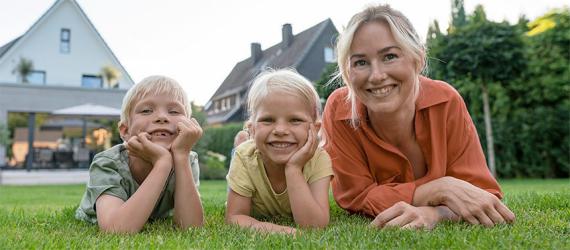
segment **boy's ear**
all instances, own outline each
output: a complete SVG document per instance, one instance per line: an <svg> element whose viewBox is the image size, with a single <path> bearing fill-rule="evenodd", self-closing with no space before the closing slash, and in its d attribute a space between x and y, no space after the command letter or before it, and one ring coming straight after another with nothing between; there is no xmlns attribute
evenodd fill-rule
<svg viewBox="0 0 570 250"><path fill-rule="evenodd" d="M119 126L119 133L122 140L126 142L128 140L130 136L129 135L128 126L126 124L122 123L120 123Z"/></svg>

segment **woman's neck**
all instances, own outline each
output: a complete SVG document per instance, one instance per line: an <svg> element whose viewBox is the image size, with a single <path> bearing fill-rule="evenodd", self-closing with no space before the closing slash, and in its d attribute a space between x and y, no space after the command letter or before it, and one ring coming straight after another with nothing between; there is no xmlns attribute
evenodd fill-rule
<svg viewBox="0 0 570 250"><path fill-rule="evenodd" d="M393 145L398 146L410 140L415 138L414 127L415 103L412 103L402 107L393 113L374 113L368 110L368 114L371 127L379 138Z"/></svg>

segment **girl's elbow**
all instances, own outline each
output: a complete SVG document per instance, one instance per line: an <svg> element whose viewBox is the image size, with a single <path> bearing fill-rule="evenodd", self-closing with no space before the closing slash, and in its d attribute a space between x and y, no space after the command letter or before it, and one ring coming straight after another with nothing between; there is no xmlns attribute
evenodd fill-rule
<svg viewBox="0 0 570 250"><path fill-rule="evenodd" d="M105 233L122 234L135 234L141 231L142 229L143 228L131 227L122 227L114 225L111 225L99 224L99 230Z"/></svg>
<svg viewBox="0 0 570 250"><path fill-rule="evenodd" d="M324 218L317 219L317 220L304 223L298 223L299 227L305 228L322 229L323 229L327 227L329 223L329 219L328 217L324 217Z"/></svg>

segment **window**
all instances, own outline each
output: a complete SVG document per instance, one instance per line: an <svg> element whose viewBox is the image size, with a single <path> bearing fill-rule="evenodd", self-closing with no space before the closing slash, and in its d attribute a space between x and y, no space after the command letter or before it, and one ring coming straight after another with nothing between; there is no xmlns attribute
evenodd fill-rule
<svg viewBox="0 0 570 250"><path fill-rule="evenodd" d="M45 85L45 75L46 75L45 71L42 71L32 70L27 77L28 83L34 85Z"/></svg>
<svg viewBox="0 0 570 250"><path fill-rule="evenodd" d="M82 87L87 88L102 88L103 84L102 78L101 76L93 75L83 75L82 78Z"/></svg>
<svg viewBox="0 0 570 250"><path fill-rule="evenodd" d="M324 50L324 58L325 62L330 63L334 63L336 60L336 56L333 49L330 47L325 47Z"/></svg>
<svg viewBox="0 0 570 250"><path fill-rule="evenodd" d="M70 53L70 29L62 28L60 34L60 52L66 54Z"/></svg>

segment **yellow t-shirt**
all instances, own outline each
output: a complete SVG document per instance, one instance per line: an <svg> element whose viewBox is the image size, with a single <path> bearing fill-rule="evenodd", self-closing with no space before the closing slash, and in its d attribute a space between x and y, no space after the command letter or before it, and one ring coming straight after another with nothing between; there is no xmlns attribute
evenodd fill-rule
<svg viewBox="0 0 570 250"><path fill-rule="evenodd" d="M260 155L253 140L250 140L237 147L233 158L231 164L227 179L230 188L235 192L243 196L251 198L252 206L252 215L255 217L266 217L283 216L292 217L292 213L287 189L281 193L275 193L268 178ZM303 169L303 175L308 185L325 177L333 175L333 172L330 158L326 151L318 147L312 159L307 162Z"/></svg>

